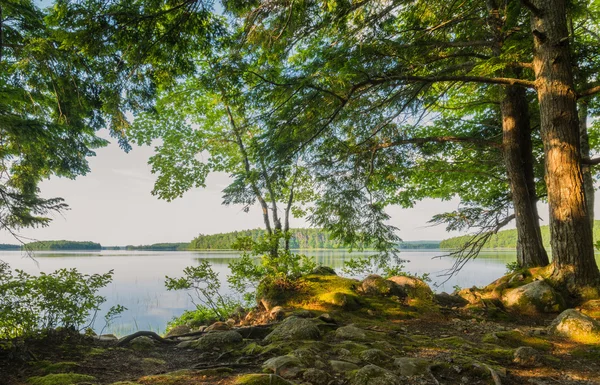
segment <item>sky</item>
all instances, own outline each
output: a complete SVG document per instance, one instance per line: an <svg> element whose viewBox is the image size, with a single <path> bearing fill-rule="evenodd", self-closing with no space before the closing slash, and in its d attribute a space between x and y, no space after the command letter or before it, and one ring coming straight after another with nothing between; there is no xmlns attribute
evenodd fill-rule
<svg viewBox="0 0 600 385"><path fill-rule="evenodd" d="M53 221L45 228L23 230L20 235L35 240L66 240L99 242L104 246L115 246L148 244L164 242L189 242L199 234L211 234L262 227L262 217L258 206L244 213L241 206L222 206L221 191L229 182L227 174L217 173L209 175L206 188L191 190L182 197L171 202L161 200L151 194L155 178L147 162L154 150L150 147L135 147L127 154L120 149L115 140L111 140L111 144L96 151L97 156L89 158L91 172L74 180L54 177L41 183L42 197L63 197L71 209L60 214L52 215ZM392 216L390 223L400 229L399 235L404 241L419 240L439 240L454 236L460 233L446 233L444 226L431 227L427 222L433 214L456 209L459 204L458 200L445 201L429 199L419 203L413 209L389 208L388 213ZM10 234L3 232L0 236L0 243L17 243ZM309 227L307 223L299 218L291 221L291 227ZM543 218L547 218L547 207L540 207Z"/></svg>

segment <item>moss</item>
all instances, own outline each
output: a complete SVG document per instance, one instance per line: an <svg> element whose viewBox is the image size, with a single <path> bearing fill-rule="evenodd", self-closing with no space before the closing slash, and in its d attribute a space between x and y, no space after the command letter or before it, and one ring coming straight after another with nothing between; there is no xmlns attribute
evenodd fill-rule
<svg viewBox="0 0 600 385"><path fill-rule="evenodd" d="M28 383L32 385L72 385L77 384L83 382L87 382L96 381L96 378L92 376L74 373L61 373L57 374L49 374L45 376L40 376L32 377L28 379Z"/></svg>
<svg viewBox="0 0 600 385"><path fill-rule="evenodd" d="M245 346L241 351L242 355L257 355L262 353L264 349L263 346L260 345L255 342L253 342Z"/></svg>
<svg viewBox="0 0 600 385"><path fill-rule="evenodd" d="M210 379L211 383L213 378L221 377L225 375L229 375L232 371L232 369L224 367L225 368L220 368L201 370L195 370L185 369L158 375L145 376L139 379L138 382L145 385L191 385L199 383L204 383Z"/></svg>
<svg viewBox="0 0 600 385"><path fill-rule="evenodd" d="M105 353L106 351L106 349L93 347L87 354L87 355L92 356L101 355Z"/></svg>
<svg viewBox="0 0 600 385"><path fill-rule="evenodd" d="M586 359L591 359L596 361L600 361L600 347L578 347L571 352L571 355L574 357Z"/></svg>
<svg viewBox="0 0 600 385"><path fill-rule="evenodd" d="M142 361L143 364L150 365L166 365L166 361L156 358L143 358Z"/></svg>
<svg viewBox="0 0 600 385"><path fill-rule="evenodd" d="M450 337L442 338L438 340L438 343L444 346L449 346L457 348L461 348L465 346L469 346L470 348L471 343L465 339L461 337L457 336L452 336Z"/></svg>
<svg viewBox="0 0 600 385"><path fill-rule="evenodd" d="M244 375L237 378L234 384L239 385L289 385L291 383L276 375L268 374L247 374L249 375Z"/></svg>
<svg viewBox="0 0 600 385"><path fill-rule="evenodd" d="M529 346L539 350L549 350L553 347L551 343L541 338L532 336L527 336L517 331L504 331L484 335L482 342L495 344L505 346L516 348L522 346Z"/></svg>

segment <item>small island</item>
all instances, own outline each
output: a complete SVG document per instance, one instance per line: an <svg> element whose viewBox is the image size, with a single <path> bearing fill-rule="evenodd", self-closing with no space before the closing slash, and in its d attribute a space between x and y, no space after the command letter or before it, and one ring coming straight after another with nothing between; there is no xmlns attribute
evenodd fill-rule
<svg viewBox="0 0 600 385"><path fill-rule="evenodd" d="M101 244L89 241L78 241L56 240L50 240L48 241L41 241L31 242L24 245L23 249L27 250L36 251L65 251L88 250L101 250L102 248Z"/></svg>

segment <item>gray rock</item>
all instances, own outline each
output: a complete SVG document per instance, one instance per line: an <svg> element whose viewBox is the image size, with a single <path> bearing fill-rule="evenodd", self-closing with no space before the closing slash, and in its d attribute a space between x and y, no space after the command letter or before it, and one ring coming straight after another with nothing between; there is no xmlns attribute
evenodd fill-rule
<svg viewBox="0 0 600 385"><path fill-rule="evenodd" d="M189 340L185 340L176 345L176 348L184 349L191 348L194 343L195 343L197 339L191 339Z"/></svg>
<svg viewBox="0 0 600 385"><path fill-rule="evenodd" d="M337 321L328 313L324 313L320 315L317 318L322 321L329 324L337 324Z"/></svg>
<svg viewBox="0 0 600 385"><path fill-rule="evenodd" d="M263 363L263 370L270 371L284 378L290 379L295 377L301 372L304 367L302 363L298 358L291 356L282 356L274 357L270 359Z"/></svg>
<svg viewBox="0 0 600 385"><path fill-rule="evenodd" d="M388 361L390 361L390 356L381 350L379 349L368 349L364 351L362 351L359 355L360 359L369 363L380 363Z"/></svg>
<svg viewBox="0 0 600 385"><path fill-rule="evenodd" d="M146 351L151 350L155 348L155 344L153 340L150 338L145 336L141 336L136 338L129 342L129 347L134 350L139 351Z"/></svg>
<svg viewBox="0 0 600 385"><path fill-rule="evenodd" d="M330 378L328 373L322 370L311 368L306 370L303 374L303 380L313 385L320 385L328 383Z"/></svg>
<svg viewBox="0 0 600 385"><path fill-rule="evenodd" d="M345 361L334 360L330 360L329 363L331 367L334 372L343 373L359 369L359 366L353 363Z"/></svg>
<svg viewBox="0 0 600 385"><path fill-rule="evenodd" d="M353 325L349 325L347 326L341 327L337 329L335 334L336 338L345 340L362 341L367 340L367 336L365 331Z"/></svg>
<svg viewBox="0 0 600 385"><path fill-rule="evenodd" d="M243 342L243 338L238 332L234 331L216 331L205 334L197 340L192 342L189 347L199 350L204 351L214 350L216 348L221 349L241 344Z"/></svg>
<svg viewBox="0 0 600 385"><path fill-rule="evenodd" d="M442 306L449 307L449 308L456 307L462 307L466 306L469 302L461 297L457 295L451 295L443 291L442 293L434 295L435 301Z"/></svg>
<svg viewBox="0 0 600 385"><path fill-rule="evenodd" d="M518 348L517 348L514 354L513 362L520 366L525 367L530 367L542 365L541 356L537 350L531 347L527 346L523 346Z"/></svg>
<svg viewBox="0 0 600 385"><path fill-rule="evenodd" d="M400 385L400 379L393 373L387 370L375 365L370 365L365 366L359 370L355 373L351 380L351 385Z"/></svg>
<svg viewBox="0 0 600 385"><path fill-rule="evenodd" d="M533 315L541 313L547 313L558 312L564 309L564 300L549 284L542 280L540 280L512 289L505 290L502 297L502 303L508 308L524 314L529 314Z"/></svg>
<svg viewBox="0 0 600 385"><path fill-rule="evenodd" d="M99 336L96 338L100 341L117 341L118 339L118 337L113 334L103 334Z"/></svg>
<svg viewBox="0 0 600 385"><path fill-rule="evenodd" d="M581 343L596 344L600 343L600 322L574 309L567 309L560 314L551 324L548 330L549 334L568 338Z"/></svg>
<svg viewBox="0 0 600 385"><path fill-rule="evenodd" d="M394 359L394 364L402 376L413 376L426 374L430 363L428 360L420 358L404 357Z"/></svg>
<svg viewBox="0 0 600 385"><path fill-rule="evenodd" d="M321 335L318 327L310 320L292 316L287 318L280 324L268 335L264 339L265 342L272 342L282 340L315 340L320 339Z"/></svg>
<svg viewBox="0 0 600 385"><path fill-rule="evenodd" d="M308 310L301 310L294 312L293 315L294 316L301 318L314 318L315 316L316 315L312 312Z"/></svg>
<svg viewBox="0 0 600 385"><path fill-rule="evenodd" d="M372 274L368 276L362 281L361 285L361 289L363 293L367 295L380 296L396 296L404 299L407 295L403 288L394 282L385 279L380 276Z"/></svg>

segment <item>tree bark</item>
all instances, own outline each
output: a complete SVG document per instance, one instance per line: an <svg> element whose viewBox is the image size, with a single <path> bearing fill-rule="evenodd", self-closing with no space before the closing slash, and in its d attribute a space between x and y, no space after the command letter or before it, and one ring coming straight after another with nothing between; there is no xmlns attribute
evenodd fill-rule
<svg viewBox="0 0 600 385"><path fill-rule="evenodd" d="M531 25L534 42L533 66L536 79L540 111L542 140L544 144L547 189L550 213L550 229L553 258L554 276L568 284L573 291L584 285L597 284L600 275L594 256L592 236L583 184L583 176L580 163L579 131L577 109L577 96L575 91L571 66L566 15L566 0L533 0L527 3L532 10Z"/></svg>
<svg viewBox="0 0 600 385"><path fill-rule="evenodd" d="M504 96L501 103L503 136L503 151L513 203L518 236L517 245L517 260L520 266L527 267L545 266L549 264L548 256L544 248L539 225L539 217L537 209L537 195L535 189L535 184L530 123L530 119L525 91L522 87L514 86L507 86L504 91Z"/></svg>
<svg viewBox="0 0 600 385"><path fill-rule="evenodd" d="M580 151L582 159L590 159L590 149L587 127L588 105L585 99L579 102L578 114L579 118ZM593 230L594 224L594 213L595 191L591 167L590 165L583 164L582 167L584 187L590 225Z"/></svg>

